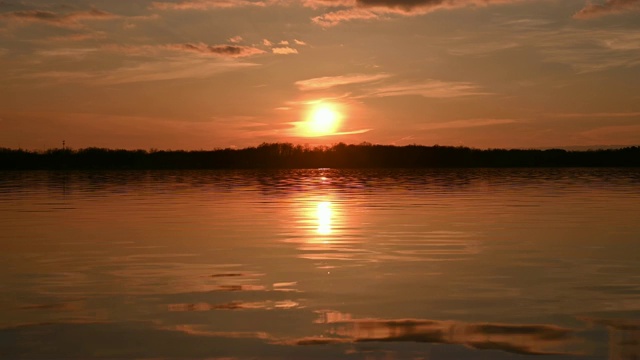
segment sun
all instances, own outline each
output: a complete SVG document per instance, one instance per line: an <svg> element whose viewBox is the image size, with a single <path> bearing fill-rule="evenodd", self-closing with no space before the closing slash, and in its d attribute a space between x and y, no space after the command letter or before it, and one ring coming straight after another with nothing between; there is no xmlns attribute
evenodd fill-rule
<svg viewBox="0 0 640 360"><path fill-rule="evenodd" d="M315 105L310 111L306 121L306 132L308 136L322 136L335 134L339 127L342 116L335 105L326 103L321 103Z"/></svg>

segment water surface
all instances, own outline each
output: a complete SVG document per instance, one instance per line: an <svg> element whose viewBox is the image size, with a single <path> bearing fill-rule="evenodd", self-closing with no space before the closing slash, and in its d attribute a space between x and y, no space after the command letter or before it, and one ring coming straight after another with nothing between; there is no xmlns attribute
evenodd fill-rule
<svg viewBox="0 0 640 360"><path fill-rule="evenodd" d="M519 359L536 355L551 359L636 359L640 354L640 170L611 169L333 170L331 169L274 171L0 172L0 357L20 358L407 359Z"/></svg>

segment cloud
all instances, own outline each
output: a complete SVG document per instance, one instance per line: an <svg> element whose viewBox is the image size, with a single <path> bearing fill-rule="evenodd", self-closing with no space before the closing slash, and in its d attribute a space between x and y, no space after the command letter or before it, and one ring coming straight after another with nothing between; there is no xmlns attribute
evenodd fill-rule
<svg viewBox="0 0 640 360"><path fill-rule="evenodd" d="M37 51L35 54L39 56L50 57L62 57L78 59L82 59L88 56L96 53L97 49L93 48L58 48L51 50L45 50Z"/></svg>
<svg viewBox="0 0 640 360"><path fill-rule="evenodd" d="M324 27L334 26L344 21L357 20L380 19L387 15L413 16L422 15L440 10L447 10L468 7L480 7L503 4L509 4L519 2L524 0L355 0L351 1L341 0L334 2L327 0L309 0L304 3L310 7L333 7L338 6L347 8L329 12L313 18L312 21L317 24Z"/></svg>
<svg viewBox="0 0 640 360"><path fill-rule="evenodd" d="M620 27L562 27L553 29L546 25L526 20L524 21L513 21L502 23L496 30L501 31L501 43L506 45L533 47L541 57L544 62L563 64L572 68L579 73L584 73L608 70L614 68L630 68L640 65L640 33ZM473 45L467 45L471 42L457 44L451 39L452 44L447 45L449 53L457 55L471 54L482 55L483 51L498 50L498 41L489 41L487 47L480 45L481 41L475 41Z"/></svg>
<svg viewBox="0 0 640 360"><path fill-rule="evenodd" d="M171 50L193 52L202 54L206 54L218 56L236 58L252 56L264 53L264 51L255 47L235 45L209 45L201 43L194 44L192 43L186 43L184 44L177 44L165 45L164 47Z"/></svg>
<svg viewBox="0 0 640 360"><path fill-rule="evenodd" d="M356 0L301 0L303 7L308 7L314 9L325 8L348 7L352 7L356 5Z"/></svg>
<svg viewBox="0 0 640 360"><path fill-rule="evenodd" d="M460 120L452 121L441 123L437 123L427 124L421 127L422 130L431 130L444 129L463 128L478 127L487 126L509 124L515 123L517 121L513 119L466 119L464 120Z"/></svg>
<svg viewBox="0 0 640 360"><path fill-rule="evenodd" d="M194 53L205 55L210 55L229 58L241 58L265 53L265 51L254 47L237 45L212 45L201 43L185 43L181 44L149 45L140 45L134 46L124 45L108 45L103 47L104 50L114 51L134 55L156 55L160 52L167 51Z"/></svg>
<svg viewBox="0 0 640 360"><path fill-rule="evenodd" d="M331 12L312 18L313 22L323 27L329 27L337 25L342 22L354 20L365 20L376 19L380 18L380 14L374 11L369 10L365 9L355 8L349 8L351 9L342 10Z"/></svg>
<svg viewBox="0 0 640 360"><path fill-rule="evenodd" d="M105 52L112 52L140 57L144 57L143 61L133 57L122 66L107 70L85 71L36 70L31 67L26 67L16 73L15 78L39 79L44 83L52 84L69 83L85 83L89 85L106 85L190 78L206 78L221 73L258 65L240 60L253 55L265 53L265 51L256 48L236 45L221 45L191 44L186 44L150 45L130 46L110 45L99 48L63 48L52 50L42 50L35 54L41 57L64 57L81 60L87 57L101 56Z"/></svg>
<svg viewBox="0 0 640 360"><path fill-rule="evenodd" d="M261 1L235 0L195 0L193 1L184 1L175 3L173 2L152 2L151 7L152 9L163 10L205 10L231 8L255 6L261 7L268 6L267 2Z"/></svg>
<svg viewBox="0 0 640 360"><path fill-rule="evenodd" d="M364 7L384 7L394 9L399 9L408 12L420 9L419 11L434 11L440 9L450 9L471 6L486 6L496 4L513 3L520 0L356 0L357 4Z"/></svg>
<svg viewBox="0 0 640 360"><path fill-rule="evenodd" d="M617 14L630 11L640 11L640 0L607 0L602 4L595 4L589 3L572 17L578 19L589 19L596 18L613 14Z"/></svg>
<svg viewBox="0 0 640 360"><path fill-rule="evenodd" d="M61 36L57 36L51 37L46 39L46 41L69 42L77 42L89 40L104 39L108 36L105 32L93 32L91 33L79 33Z"/></svg>
<svg viewBox="0 0 640 360"><path fill-rule="evenodd" d="M284 47L279 47L273 48L271 49L274 54L284 55L293 54L298 54L298 52L296 49L286 46Z"/></svg>
<svg viewBox="0 0 640 360"><path fill-rule="evenodd" d="M296 39L294 39L294 43L297 45L303 46L307 45L306 42Z"/></svg>
<svg viewBox="0 0 640 360"><path fill-rule="evenodd" d="M640 112L601 112L599 113L562 113L550 114L553 116L561 118L617 118L636 117L640 117Z"/></svg>
<svg viewBox="0 0 640 360"><path fill-rule="evenodd" d="M476 43L461 46L449 48L448 52L453 55L459 56L480 55L485 55L494 52L514 48L520 45L516 42L499 42L498 41L494 42Z"/></svg>
<svg viewBox="0 0 640 360"><path fill-rule="evenodd" d="M39 79L44 82L57 84L62 83L84 83L90 85L108 85L157 81L191 78L206 78L221 73L258 65L244 62L217 62L202 58L186 57L182 58L140 63L121 67L108 71L83 72L79 71L47 71L30 73L22 76L24 78L30 78Z"/></svg>
<svg viewBox="0 0 640 360"><path fill-rule="evenodd" d="M294 83L300 90L304 91L325 89L337 86L371 82L390 77L392 75L382 73L384 74L358 74L335 76L321 77L298 81Z"/></svg>
<svg viewBox="0 0 640 360"><path fill-rule="evenodd" d="M548 43L540 42L540 53L544 55L545 61L559 63L570 66L580 73L597 72L619 67L631 67L640 65L639 48L631 48L631 43L627 44L630 48L628 49L614 49L607 45L605 40L598 42L597 38L605 38L608 34L583 31L582 37L576 36L571 47L564 46L564 44L552 43L553 39Z"/></svg>
<svg viewBox="0 0 640 360"><path fill-rule="evenodd" d="M588 139L593 143L618 143L637 144L640 133L640 125L630 124L632 125L615 125L598 127L578 133L579 135Z"/></svg>
<svg viewBox="0 0 640 360"><path fill-rule="evenodd" d="M466 82L449 82L431 79L420 83L391 85L378 88L368 94L361 97L382 97L399 96L414 95L429 98L449 98L480 95L489 95L491 94L480 90L478 86L472 83Z"/></svg>
<svg viewBox="0 0 640 360"><path fill-rule="evenodd" d="M37 10L28 10L8 12L0 14L0 20L4 19L16 23L43 23L60 27L80 27L82 21L91 20L108 20L120 18L121 16L95 8L88 11L79 11L67 13L57 13L49 11Z"/></svg>
<svg viewBox="0 0 640 360"><path fill-rule="evenodd" d="M239 43L243 41L243 39L242 37L238 35L239 36L235 36L228 39L228 41L234 44L235 44Z"/></svg>
<svg viewBox="0 0 640 360"><path fill-rule="evenodd" d="M357 130L341 132L338 132L330 135L336 135L334 136L343 135L350 135L361 134L366 133L372 131L372 129L361 129Z"/></svg>

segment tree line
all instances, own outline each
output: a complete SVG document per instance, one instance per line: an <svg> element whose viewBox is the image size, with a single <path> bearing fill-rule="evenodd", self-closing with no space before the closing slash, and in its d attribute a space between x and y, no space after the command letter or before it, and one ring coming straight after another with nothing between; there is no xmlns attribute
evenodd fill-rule
<svg viewBox="0 0 640 360"><path fill-rule="evenodd" d="M579 151L569 151L561 149L488 149L484 150L465 147L409 145L405 146L339 143L332 146L311 147L286 143L263 143L258 146L239 149L221 149L192 151L176 150L130 150L97 148L93 147L80 149L51 149L44 151L0 148L0 170L120 169L238 169L277 168L416 168L472 167L640 167L640 147L636 146L617 149Z"/></svg>

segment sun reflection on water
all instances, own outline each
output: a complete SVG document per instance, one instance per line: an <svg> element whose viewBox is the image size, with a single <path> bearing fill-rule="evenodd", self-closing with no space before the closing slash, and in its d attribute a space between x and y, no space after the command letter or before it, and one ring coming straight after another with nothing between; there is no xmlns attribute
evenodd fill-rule
<svg viewBox="0 0 640 360"><path fill-rule="evenodd" d="M331 202L327 201L322 201L317 204L316 214L317 218L318 226L316 232L321 235L330 235L332 232L332 211Z"/></svg>

